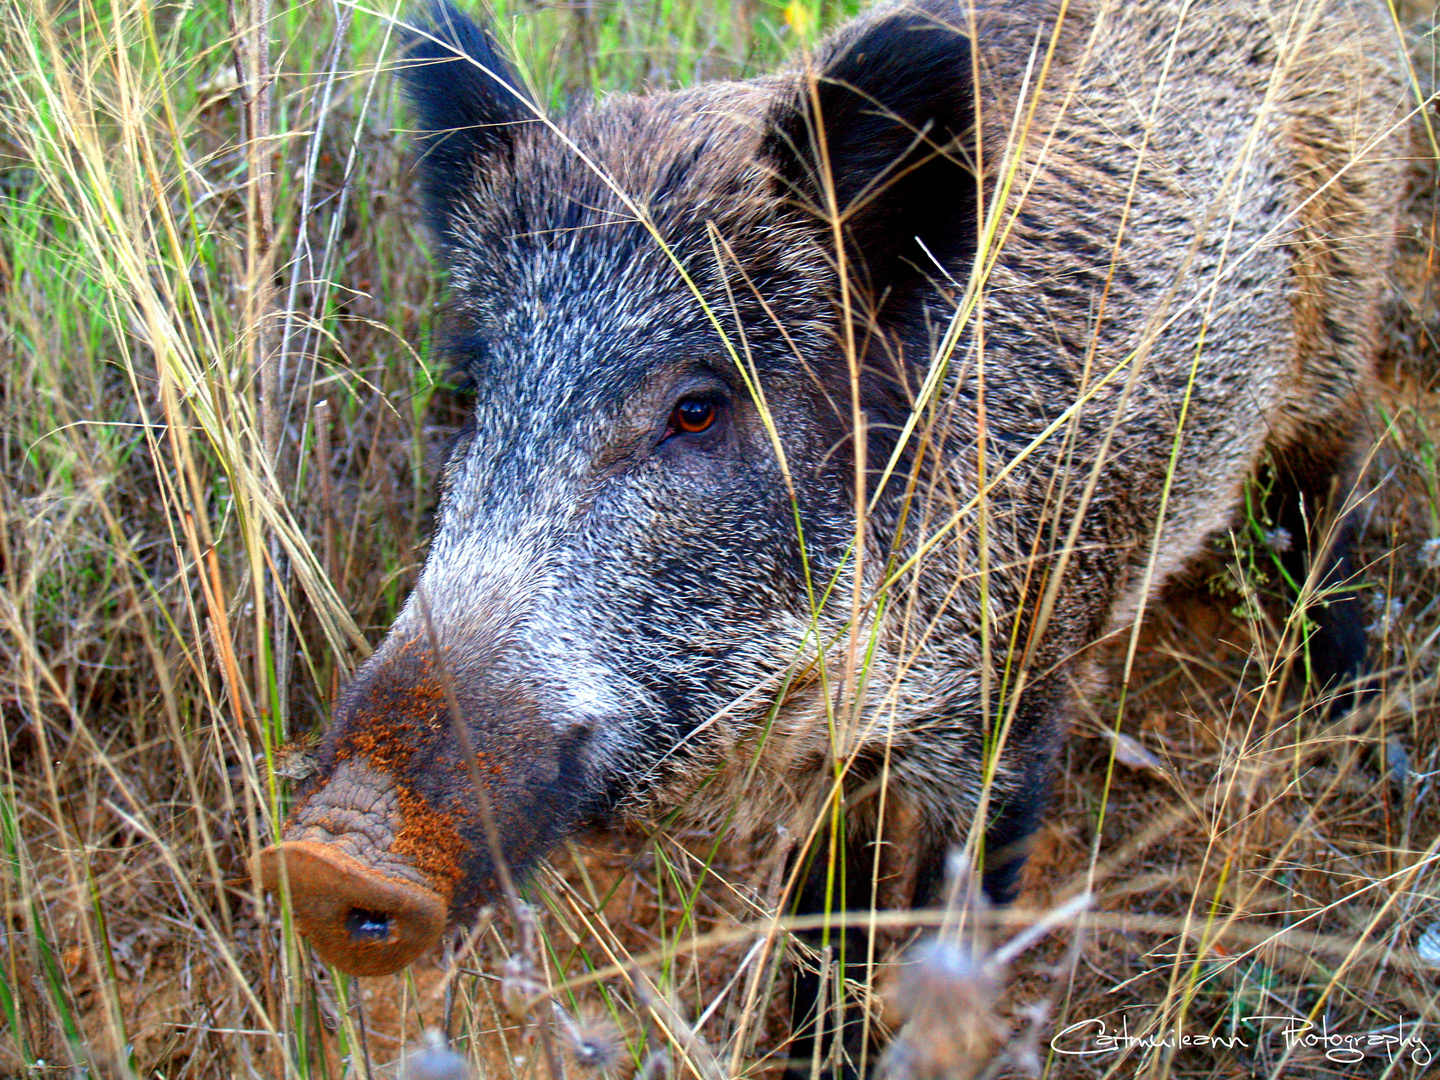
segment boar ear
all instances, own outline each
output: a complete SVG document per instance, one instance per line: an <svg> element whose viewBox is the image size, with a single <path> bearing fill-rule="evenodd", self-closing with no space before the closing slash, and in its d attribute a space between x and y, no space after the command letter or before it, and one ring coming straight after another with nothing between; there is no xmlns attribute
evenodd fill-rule
<svg viewBox="0 0 1440 1080"><path fill-rule="evenodd" d="M448 235L454 211L474 182L485 159L511 146L517 125L537 119L537 113L507 61L501 56L491 35L449 4L437 2L429 6L426 19L408 34L400 71L405 90L413 105L421 152L419 169L429 225L442 242Z"/></svg>
<svg viewBox="0 0 1440 1080"><path fill-rule="evenodd" d="M776 172L781 197L804 208L827 233L837 210L844 222L848 257L861 285L880 306L881 323L904 317L899 309L920 296L919 287L940 274L935 262L955 273L974 251L977 177L970 165L975 111L971 46L959 4L932 1L898 7L844 29L822 48L817 63L800 75L794 88L772 107L762 152Z"/></svg>

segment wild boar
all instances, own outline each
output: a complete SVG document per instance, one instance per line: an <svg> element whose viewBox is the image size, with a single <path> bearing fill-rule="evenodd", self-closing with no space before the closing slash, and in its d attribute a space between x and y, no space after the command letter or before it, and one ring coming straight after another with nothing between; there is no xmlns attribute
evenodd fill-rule
<svg viewBox="0 0 1440 1080"><path fill-rule="evenodd" d="M1044 810L1056 751L1077 691L1098 679L1092 645L1138 619L1146 602L1236 520L1247 484L1267 470L1271 522L1292 537L1288 566L1310 600L1312 679L1340 694L1362 672L1364 640L1349 579L1344 512L1376 347L1376 313L1397 191L1394 49L1381 5L1355 0L918 0L875 7L778 75L641 96L615 95L547 120L486 33L443 5L410 40L402 74L421 129L419 172L432 236L449 275L450 354L474 386L474 420L445 461L436 531L415 593L339 701L313 778L260 865L270 888L285 870L299 928L327 961L356 974L394 972L498 894L501 863L518 875L579 826L654 822L680 808L690 821L749 835L782 825L813 841L797 888L800 910L933 904L948 850L969 843L992 896L1006 899ZM828 890L822 808L842 802L846 888Z"/></svg>

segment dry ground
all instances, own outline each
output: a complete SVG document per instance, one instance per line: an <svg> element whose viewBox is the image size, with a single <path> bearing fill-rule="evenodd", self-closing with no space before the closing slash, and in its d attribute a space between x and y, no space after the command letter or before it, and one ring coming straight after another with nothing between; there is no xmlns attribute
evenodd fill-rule
<svg viewBox="0 0 1440 1080"><path fill-rule="evenodd" d="M524 925L484 924L454 963L384 979L346 980L320 970L248 884L249 857L265 840L304 749L276 749L307 731L402 599L423 543L436 450L465 408L411 349L426 334L436 293L420 244L401 119L383 74L380 19L315 2L273 13L269 117L248 105L244 86L265 85L254 49L238 50L224 4L95 9L71 2L5 6L0 125L0 697L5 737L0 837L0 1077L89 1076L159 1078L396 1076L399 1050L438 1025L491 1077L566 1075L762 1075L781 1046L785 1007L773 973L784 941L769 914L779 887L777 851L730 850L703 836L584 837L552 861ZM946 1020L910 1049L959 1056L970 1043L1005 1046L992 1071L1055 1077L1418 1077L1440 1074L1440 798L1440 303L1440 203L1430 129L1420 121L1388 324L1387 395L1374 406L1362 544L1374 661L1385 692L1362 716L1332 725L1301 697L1285 664L1285 620L1263 596L1264 560L1248 542L1217 553L1213 578L1153 612L1122 714L1116 687L1089 702L1068 743L1054 810L1013 913L958 912L996 949L1039 923L993 985L958 951L919 970L918 991ZM556 86L660 84L762 69L807 28L800 8L590 5L520 12L521 45ZM1433 6L1402 3L1422 95L1436 90ZM1095 1049L1099 1023L1138 1042L1085 1057L1053 1050ZM900 1017L907 991L888 973L884 1021ZM245 126L272 136L247 155ZM1170 1046L1180 1034L1228 1044ZM237 6L241 31L263 3Z"/></svg>

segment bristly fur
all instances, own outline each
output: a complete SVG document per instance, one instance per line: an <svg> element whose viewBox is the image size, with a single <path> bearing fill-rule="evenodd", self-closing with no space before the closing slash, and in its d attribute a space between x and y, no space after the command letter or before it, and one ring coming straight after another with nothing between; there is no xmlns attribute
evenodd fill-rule
<svg viewBox="0 0 1440 1080"><path fill-rule="evenodd" d="M438 528L416 593L339 704L314 783L286 828L295 843L338 839L383 880L423 881L461 923L499 886L492 851L521 871L582 822L654 821L678 808L711 827L807 836L843 758L848 892L836 900L825 878L803 883L802 905L899 906L933 902L947 849L972 843L993 897L1008 897L1041 814L1075 690L1095 683L1094 643L1130 620L1236 516L1245 484L1267 460L1284 482L1273 515L1300 536L1291 572L1328 590L1311 651L1318 685L1332 688L1362 672L1364 646L1339 527L1376 350L1375 313L1399 189L1390 105L1399 100L1380 7L1358 0L922 0L884 4L836 32L814 55L778 75L648 96L617 95L542 123L489 37L443 4L411 42L402 74L417 110L427 216L448 270L461 364L475 382L474 428L445 463ZM939 354L968 294L976 307Z"/></svg>

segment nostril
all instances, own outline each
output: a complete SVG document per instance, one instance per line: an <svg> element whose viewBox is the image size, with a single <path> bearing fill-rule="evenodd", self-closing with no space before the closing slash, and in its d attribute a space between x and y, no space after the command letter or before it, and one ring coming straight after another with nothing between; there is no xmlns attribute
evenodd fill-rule
<svg viewBox="0 0 1440 1080"><path fill-rule="evenodd" d="M447 900L434 890L416 882L387 876L364 864L333 844L303 840L287 841L261 852L257 875L265 888L278 893L287 882L296 925L325 960L355 975L383 975L397 971L439 941L447 920Z"/></svg>
<svg viewBox="0 0 1440 1080"><path fill-rule="evenodd" d="M355 907L350 909L345 918L345 929L351 940L358 942L377 942L388 941L391 935L393 923L392 917L387 913Z"/></svg>

